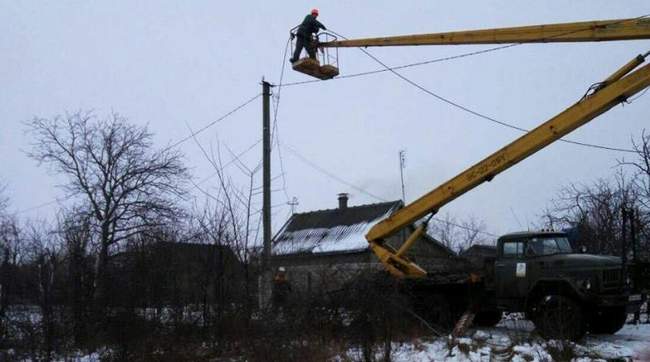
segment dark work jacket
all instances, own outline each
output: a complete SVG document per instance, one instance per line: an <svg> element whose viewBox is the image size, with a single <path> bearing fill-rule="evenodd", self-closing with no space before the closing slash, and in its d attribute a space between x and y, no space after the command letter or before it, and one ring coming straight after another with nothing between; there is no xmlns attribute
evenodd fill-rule
<svg viewBox="0 0 650 362"><path fill-rule="evenodd" d="M311 34L317 33L321 29L326 30L325 26L317 20L313 15L309 14L304 19L298 29L297 34L302 37L309 38L311 37Z"/></svg>

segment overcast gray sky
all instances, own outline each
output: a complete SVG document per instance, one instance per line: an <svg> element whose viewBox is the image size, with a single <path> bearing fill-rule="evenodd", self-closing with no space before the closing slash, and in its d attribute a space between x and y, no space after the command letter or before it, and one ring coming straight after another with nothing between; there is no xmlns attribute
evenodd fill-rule
<svg viewBox="0 0 650 362"><path fill-rule="evenodd" d="M65 1L47 2L5 0L0 2L0 177L7 183L14 210L26 210L62 196L58 179L24 155L29 143L21 122L36 116L44 117L93 108L99 117L115 110L134 123L149 126L161 147L188 135L187 124L198 130L261 91L260 78L278 83L288 31L313 7L320 7L320 20L329 28L350 38L633 17L650 13L647 1L375 1L185 1ZM411 201L520 135L517 131L499 126L444 104L387 72L373 75L282 88L277 121L288 196L299 198L298 212L336 207L336 193L351 192L351 205L380 201L319 172L287 149L293 149L315 165L385 200L400 199L398 150L407 149L407 167L405 171L407 201ZM600 81L636 55L650 50L650 40L602 43L522 45L485 54L402 70L403 74L436 93L492 117L529 129L558 113L581 97L590 84ZM496 234L522 229L536 220L561 186L609 176L622 153L556 143L442 209L459 217L473 215L485 221L488 231ZM650 97L642 97L632 104L617 107L567 137L579 141L629 149L630 138L646 127ZM206 146L218 142L239 153L261 138L261 99L200 134L199 141ZM398 65L485 49L491 46L370 48L385 64ZM355 48L339 50L342 75L381 68ZM180 145L197 180L203 180L213 172L192 140ZM286 204L282 176L274 180L273 205ZM29 217L52 217L56 204L20 213ZM242 158L253 167L262 156L260 144ZM275 227L285 221L290 208L286 205L275 207ZM309 79L286 68L285 83ZM280 176L279 152L273 149L273 176ZM244 181L235 167L227 169L236 181Z"/></svg>

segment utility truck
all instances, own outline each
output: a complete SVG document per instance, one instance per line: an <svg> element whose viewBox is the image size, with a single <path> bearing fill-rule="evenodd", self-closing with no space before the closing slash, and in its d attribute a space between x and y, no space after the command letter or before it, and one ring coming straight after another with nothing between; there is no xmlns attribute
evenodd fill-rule
<svg viewBox="0 0 650 362"><path fill-rule="evenodd" d="M608 77L592 86L587 93L574 104L548 120L375 225L366 236L371 248L389 273L402 280L404 290L413 296L414 304L428 319L441 324L459 317L454 333L459 334L474 321L481 325L497 324L503 311L523 312L533 321L542 335L549 338L579 339L587 330L594 333L613 333L622 327L628 312L636 311L646 296L636 291L620 258L574 253L565 234L554 232L529 232L504 235L498 240L496 260L486 260L481 267L470 267L450 275L440 275L425 270L407 257L406 253L425 231L429 220L443 206L484 182L492 181L497 175L650 86L650 65L642 65L649 53L637 56ZM493 29L348 40L336 40L318 43L320 49L352 47L509 43L581 42L650 39L650 20L645 17L635 18ZM329 64L330 55L323 50L323 62L305 57L292 65L295 70L322 79L331 79L339 74L336 64ZM417 222L421 223L401 246L393 247L384 241L392 235ZM335 34L323 34L335 38Z"/></svg>
<svg viewBox="0 0 650 362"><path fill-rule="evenodd" d="M404 280L403 286L418 302L415 307L430 321L439 325L448 325L454 317L459 317L468 308L474 316L474 323L480 326L494 326L500 321L503 311L524 313L533 322L542 336L549 338L579 339L586 332L601 334L611 334L616 332L624 325L628 313L636 312L647 297L635 288L635 282L626 271L620 257L578 253L573 250L565 233L552 231L510 233L499 238L496 247L496 257L482 260L480 267L466 268L478 277L456 280L441 287L434 276ZM427 301L437 301L433 307Z"/></svg>

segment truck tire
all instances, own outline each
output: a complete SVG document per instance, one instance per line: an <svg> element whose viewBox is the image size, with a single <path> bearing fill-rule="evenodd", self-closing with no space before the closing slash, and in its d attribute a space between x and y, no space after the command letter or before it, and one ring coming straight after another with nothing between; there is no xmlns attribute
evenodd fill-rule
<svg viewBox="0 0 650 362"><path fill-rule="evenodd" d="M590 316L589 327L589 332L595 334L613 334L620 330L626 322L627 314L625 307L611 307L607 308L602 308L598 310Z"/></svg>
<svg viewBox="0 0 650 362"><path fill-rule="evenodd" d="M533 321L540 335L546 339L566 339L575 341L583 337L586 331L582 308L577 302L570 298L559 295L549 295L540 299L536 304L535 316Z"/></svg>
<svg viewBox="0 0 650 362"><path fill-rule="evenodd" d="M476 326L483 327L493 327L497 325L501 321L502 317L502 311L485 310L478 313L476 315L473 322Z"/></svg>

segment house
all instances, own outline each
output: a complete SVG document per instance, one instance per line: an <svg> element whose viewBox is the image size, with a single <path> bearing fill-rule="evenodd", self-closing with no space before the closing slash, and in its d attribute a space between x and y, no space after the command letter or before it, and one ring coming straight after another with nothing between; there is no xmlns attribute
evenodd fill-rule
<svg viewBox="0 0 650 362"><path fill-rule="evenodd" d="M295 290L301 293L319 293L337 290L362 272L377 271L383 268L377 258L370 249L365 236L372 226L403 207L402 200L355 206L348 206L348 194L338 194L338 208L293 214L273 239L271 266L277 268L283 265ZM407 256L427 270L443 269L452 266L457 258L454 252L425 233L417 243L408 251ZM404 230L386 240L392 246L398 248L409 235L409 230Z"/></svg>
<svg viewBox="0 0 650 362"><path fill-rule="evenodd" d="M496 258L496 246L492 245L475 244L460 253L460 256L468 260L476 267L480 269L494 262Z"/></svg>
<svg viewBox="0 0 650 362"><path fill-rule="evenodd" d="M159 241L125 251L114 256L109 265L110 284L119 298L113 302L118 304L131 303L138 305L185 305L201 303L228 304L242 298L244 266L229 247L221 245Z"/></svg>

